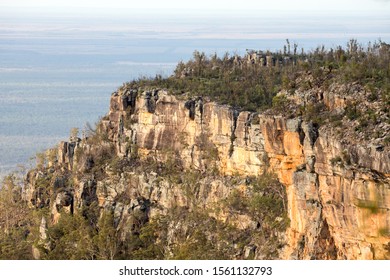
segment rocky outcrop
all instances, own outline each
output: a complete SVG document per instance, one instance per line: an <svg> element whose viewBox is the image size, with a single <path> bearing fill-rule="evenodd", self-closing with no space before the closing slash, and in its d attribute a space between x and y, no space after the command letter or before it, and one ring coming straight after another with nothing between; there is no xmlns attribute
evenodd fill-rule
<svg viewBox="0 0 390 280"><path fill-rule="evenodd" d="M42 217L41 222L39 228L39 240L36 245L33 245L32 248L32 252L34 259L40 259L41 257L41 255L40 251L38 247L45 248L43 249L49 250L50 248L50 241L48 240L48 236L47 232L48 230L46 218Z"/></svg>
<svg viewBox="0 0 390 280"><path fill-rule="evenodd" d="M200 153L200 146L208 146L208 156L214 156L213 161L217 161L219 167L225 174L244 173L258 174L263 169L265 165L261 156L264 152L264 141L260 128L258 116L248 112L239 112L228 107L209 102L204 103L202 99L179 101L176 97L169 95L163 91L158 92L158 99L153 113L149 112L148 106L149 98L146 93L141 94L136 98L135 107L131 109L132 114L127 114L130 105L121 103L123 95L128 95L128 91L124 93L116 93L111 98L111 108L118 108L118 110L110 110L107 120L103 120L103 126L109 137L115 144L119 153L123 156L129 155L131 148L136 145L139 152L144 155L155 153L162 154L167 151L176 151L180 153L180 157L185 165L189 168L203 169L207 167L207 156ZM118 106L114 104L123 104Z"/></svg>
<svg viewBox="0 0 390 280"><path fill-rule="evenodd" d="M144 92L124 87L111 96L109 113L102 121L99 130L115 148L115 155L122 159L131 159L135 154L145 159L152 157L158 161L180 160L185 169L202 172L215 170L217 174L240 175L242 179L260 175L267 171L275 172L286 189L290 224L285 236L286 243L279 257L287 259L379 259L390 258L389 246L390 238L390 162L389 147L364 142L358 143L337 137L333 127L321 126L298 117L293 118L241 111L199 98L179 97L169 95L165 90L153 90ZM37 190L34 183L42 177L41 172L30 172L27 179L26 196L32 205L51 204L53 222L57 220L61 209L70 212L76 212L95 201L101 209L113 209L115 222L119 228L130 228L131 233L154 217L174 207L184 207L190 210L194 201L204 209L211 209L216 202L226 199L233 189L221 179L198 178L192 184L192 203L183 182L175 184L165 179L161 180L157 173L142 173L130 172L119 174L112 173L108 165L102 168L111 176L98 179L94 177L79 176L70 184L63 183L60 178L52 178L50 182L58 187L44 197L44 190ZM85 140L70 143L62 142L58 150L58 164L66 170L77 170L81 175L93 168L96 158L85 156L83 160L77 159L78 151L91 152L97 149ZM256 230L259 226L257 220L245 215L230 216L222 211L214 218L234 224L244 230ZM329 108L339 111L344 105L344 98L326 94L321 96ZM242 254L262 257L256 250L256 246L248 244ZM246 194L247 183L236 187Z"/></svg>
<svg viewBox="0 0 390 280"><path fill-rule="evenodd" d="M282 117L234 111L234 109L198 99L181 100L162 91L153 92L155 104L151 113L148 93L139 93L136 98L132 97L132 104L124 102L123 95L129 100L129 90L112 95L110 112L104 124L104 129L115 144L119 154L125 157L129 154L128 148L136 145L140 153L144 155L163 156L166 151L175 152L187 168L200 169L207 169L212 161L217 162L216 167L224 174L238 174L248 176L255 176L269 169L274 171L287 190L289 215L291 223L288 233L288 244L284 252L284 258L315 259L373 259L389 258L389 253L385 248L390 239L390 184L390 159L388 147L369 146L365 144L345 144L334 135L332 128L326 126L319 129L317 125L299 118L289 119ZM343 102L326 96L328 107L340 108ZM199 145L208 145L208 156L200 152Z"/></svg>

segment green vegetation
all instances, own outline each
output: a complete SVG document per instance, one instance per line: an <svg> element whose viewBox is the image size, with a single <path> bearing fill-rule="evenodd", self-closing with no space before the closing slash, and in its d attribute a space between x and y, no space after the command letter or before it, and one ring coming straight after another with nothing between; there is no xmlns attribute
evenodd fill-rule
<svg viewBox="0 0 390 280"><path fill-rule="evenodd" d="M331 159L330 162L332 166L336 165L337 164L342 164L343 162L341 157L339 156L336 157Z"/></svg>
<svg viewBox="0 0 390 280"><path fill-rule="evenodd" d="M285 46L283 51L250 51L244 56L226 54L220 57L195 51L192 59L187 62L179 62L173 76L166 78L159 76L152 78L142 78L128 82L125 86L128 89L136 89L140 92L157 88L166 90L179 98L203 97L203 99L229 105L236 109L285 115L290 118L301 116L305 121L310 121L319 127L325 125L334 129L339 137L346 136L361 140L380 139L382 145L389 146L390 142L381 124L390 124L390 45L381 41L369 43L364 47L352 38L346 46L327 49L322 46L310 51L296 52Z"/></svg>
<svg viewBox="0 0 390 280"><path fill-rule="evenodd" d="M372 214L377 214L379 211L379 206L378 201L374 200L368 200L358 199L356 203L356 206L360 208L370 210L368 211Z"/></svg>
<svg viewBox="0 0 390 280"><path fill-rule="evenodd" d="M390 228L386 227L384 228L380 228L378 232L380 236L386 237L390 237Z"/></svg>
<svg viewBox="0 0 390 280"><path fill-rule="evenodd" d="M354 120L358 119L361 115L361 113L357 107L357 105L354 101L354 103L348 103L346 107L345 113L348 119L350 120Z"/></svg>
<svg viewBox="0 0 390 280"><path fill-rule="evenodd" d="M33 225L31 214L26 204L22 199L22 190L14 175L9 175L4 180L0 189L0 259L32 259L31 250L32 241L29 237L29 231Z"/></svg>
<svg viewBox="0 0 390 280"><path fill-rule="evenodd" d="M336 156L336 157L331 159L330 162L332 166L340 165L342 167L347 166L352 164L351 157L348 151L346 150L345 149L342 153L342 156Z"/></svg>
<svg viewBox="0 0 390 280"><path fill-rule="evenodd" d="M252 61L247 57L231 56L227 53L223 58L216 55L208 56L204 53L195 51L191 60L185 63L181 61L177 66L174 75L168 78L158 76L154 79L141 79L129 82L128 85L133 88L158 87L167 89L173 94L189 93L193 95L207 97L220 103L251 111L260 111L275 106L277 110L285 108L286 103L283 97L274 98L279 91L283 89L290 91L298 89L306 90L321 87L326 87L333 83L357 83L362 85L371 92L368 101L374 101L380 98L384 100L384 108L390 104L390 45L380 41L363 47L355 40L350 40L346 47L339 46L335 48L326 49L322 46L312 51L297 53L295 48L294 52L287 51L285 46L284 51L272 52L260 52L260 55L264 60ZM268 57L273 57L269 68L262 63ZM349 118L356 118L356 108L348 112ZM312 80L300 79L302 74L311 76Z"/></svg>
<svg viewBox="0 0 390 280"><path fill-rule="evenodd" d="M246 178L250 192L244 193L238 189L234 189L227 198L223 202L224 206L230 209L230 214L234 216L238 214L244 215L248 215L253 221L257 222L258 228L254 230L252 238L256 240L260 244L258 250L260 250L264 256L271 259L277 257L277 249L282 247L283 243L280 239L276 238L278 232L284 232L287 228L289 224L289 220L287 217L287 199L284 186L279 182L274 174L265 173L257 177Z"/></svg>
<svg viewBox="0 0 390 280"><path fill-rule="evenodd" d="M273 97L272 102L272 104L273 108L278 109L276 110L282 111L286 109L288 104L288 100L286 95L284 94L280 94L282 95L277 95Z"/></svg>

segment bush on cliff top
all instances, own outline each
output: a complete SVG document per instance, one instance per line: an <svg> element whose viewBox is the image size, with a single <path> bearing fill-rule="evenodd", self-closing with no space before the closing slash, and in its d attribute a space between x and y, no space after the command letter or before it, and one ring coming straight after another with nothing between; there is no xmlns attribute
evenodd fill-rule
<svg viewBox="0 0 390 280"><path fill-rule="evenodd" d="M284 46L284 51L272 52L258 52L263 59L251 60L249 54L244 57L226 55L221 58L214 54L208 57L203 53L195 51L192 59L185 63L180 62L177 66L173 75L167 78L157 76L153 79L139 79L127 83L132 87L154 87L165 88L174 94L190 93L199 96L207 97L217 102L250 111L260 111L272 107L275 95L282 89L292 91L300 87L305 90L315 87L328 86L331 82L346 83L357 82L371 89L371 92L378 92L388 104L390 88L390 45L380 41L373 44L369 43L365 48L355 40L350 40L345 48L340 46L326 50L323 46L312 51L297 53L295 47L293 52L287 51L291 48ZM303 75L312 75L313 80L298 85L296 79ZM265 61L267 57L272 59L267 68Z"/></svg>

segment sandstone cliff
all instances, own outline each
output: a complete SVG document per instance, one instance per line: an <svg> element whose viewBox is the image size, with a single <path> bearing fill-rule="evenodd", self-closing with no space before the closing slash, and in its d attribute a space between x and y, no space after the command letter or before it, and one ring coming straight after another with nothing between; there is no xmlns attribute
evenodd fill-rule
<svg viewBox="0 0 390 280"><path fill-rule="evenodd" d="M118 151L124 155L128 152L121 138L128 136L143 154L158 153L166 149L171 149L180 153L180 158L188 168L208 168L198 150L197 138L204 137L217 148L217 167L223 174L258 175L266 169L276 172L281 183L286 187L288 199L288 213L291 223L288 233L288 245L285 249L284 258L332 258L361 259L386 258L388 253L384 247L389 241L389 186L390 160L388 147L345 144L332 134L332 129L328 127L319 128L311 122L305 122L299 118L289 119L282 117L234 111L234 109L201 100L180 101L162 91L155 91L152 99L145 93L132 97L132 92L125 89L112 96L109 117L103 124ZM131 124L127 127L121 125L129 119Z"/></svg>
<svg viewBox="0 0 390 280"><path fill-rule="evenodd" d="M98 130L105 138L103 142L94 143L85 139L60 143L57 153L57 162L50 164L61 168L62 177L57 175L47 178L51 171L31 171L27 179L26 198L34 205L46 205L50 207L52 222L58 222L61 211L76 212L96 201L101 209L113 209L114 217L117 228L132 228L146 224L154 217L168 213L173 207L183 207L190 210L199 207L206 210L207 215L232 226L251 235L262 227L262 219L244 211L230 212L226 207L219 211L215 211L217 203L228 200L238 189L239 199L254 195L250 179L265 174L275 173L286 194L287 215L290 222L286 231L282 228L270 234L278 240L272 254L264 254L255 238L246 239L244 247L235 251L233 258L253 257L259 258L311 259L390 259L390 160L389 147L366 141L353 141L340 136L338 128L328 124L320 126L308 119L269 112L257 113L236 110L204 99L170 95L164 90L140 91L124 86L112 95L109 114L102 120ZM138 157L146 163L151 157L157 162L180 162L183 174L192 170L191 181L178 176L179 180L163 178L158 170L150 171L121 167L119 172L114 170L113 163L105 164L99 172L91 172L99 159L109 153L120 159L129 159L126 164L131 165L131 158ZM290 99L297 103L310 96L319 96L329 110L342 110L347 102L334 91L320 94L311 92L291 95ZM192 223L186 225L177 220L170 223L167 235L171 237L167 244L176 243L179 234L187 235ZM36 183L40 180L48 180L51 190L38 189ZM238 182L232 183L226 178L242 178ZM274 219L280 222L283 218L280 212ZM210 242L218 238L209 232Z"/></svg>

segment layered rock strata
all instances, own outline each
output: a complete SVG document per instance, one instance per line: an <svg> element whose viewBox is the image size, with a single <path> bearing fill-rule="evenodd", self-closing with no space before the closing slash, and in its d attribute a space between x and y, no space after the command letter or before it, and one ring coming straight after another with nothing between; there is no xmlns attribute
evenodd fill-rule
<svg viewBox="0 0 390 280"><path fill-rule="evenodd" d="M142 92L124 87L116 92L111 97L109 114L102 120L100 130L105 133L115 148L115 153L122 158L129 158L135 153L144 158L151 156L158 160L165 161L172 157L179 158L185 168L204 171L214 168L224 175L257 176L267 171L275 172L280 182L285 186L288 200L288 216L291 222L286 234L286 244L280 257L287 259L379 259L390 258L390 162L389 147L352 144L337 138L330 126L319 127L315 124L298 118L289 119L285 117L241 111L198 98L175 97L162 90L157 90ZM158 174L147 174L143 176L135 178L129 187L125 178L116 176L98 181L87 179L73 182L73 194L63 189L60 181L56 182L58 191L52 206L52 216L57 217L59 209L64 207L70 211L77 211L81 206L97 199L100 207L113 206L118 225L128 222L126 214L137 210L145 223L152 215L149 205L155 203L168 208L177 205L186 206L190 203L181 190L163 183L155 184ZM88 160L84 167L74 166L78 148L94 149L80 141L70 143L62 142L58 150L58 163L66 169L88 169ZM230 191L221 181L208 182L211 189L200 191L205 207L227 196ZM27 198L35 204L39 196L33 182L42 176L38 173L28 174ZM131 203L110 203L126 191L134 192ZM252 220L247 217L239 217L243 228L255 227ZM339 108L341 102L327 98L330 107Z"/></svg>
<svg viewBox="0 0 390 280"><path fill-rule="evenodd" d="M298 118L288 119L284 117L237 111L231 108L204 101L200 98L181 100L162 91L157 91L137 94L134 90L124 90L113 94L108 119L103 122L104 127L120 155L126 156L130 153L129 148L136 145L138 150L144 155L153 154L157 157L165 151L175 151L187 168L206 169L210 159L199 153L199 145L207 145L220 172L233 175L257 176L265 170L271 170L276 173L280 181L286 188L288 196L288 211L291 224L287 234L288 245L284 252L284 258L305 259L380 259L389 257L386 246L390 240L390 159L388 147L369 146L362 144L351 145L337 139L330 127L321 127Z"/></svg>

